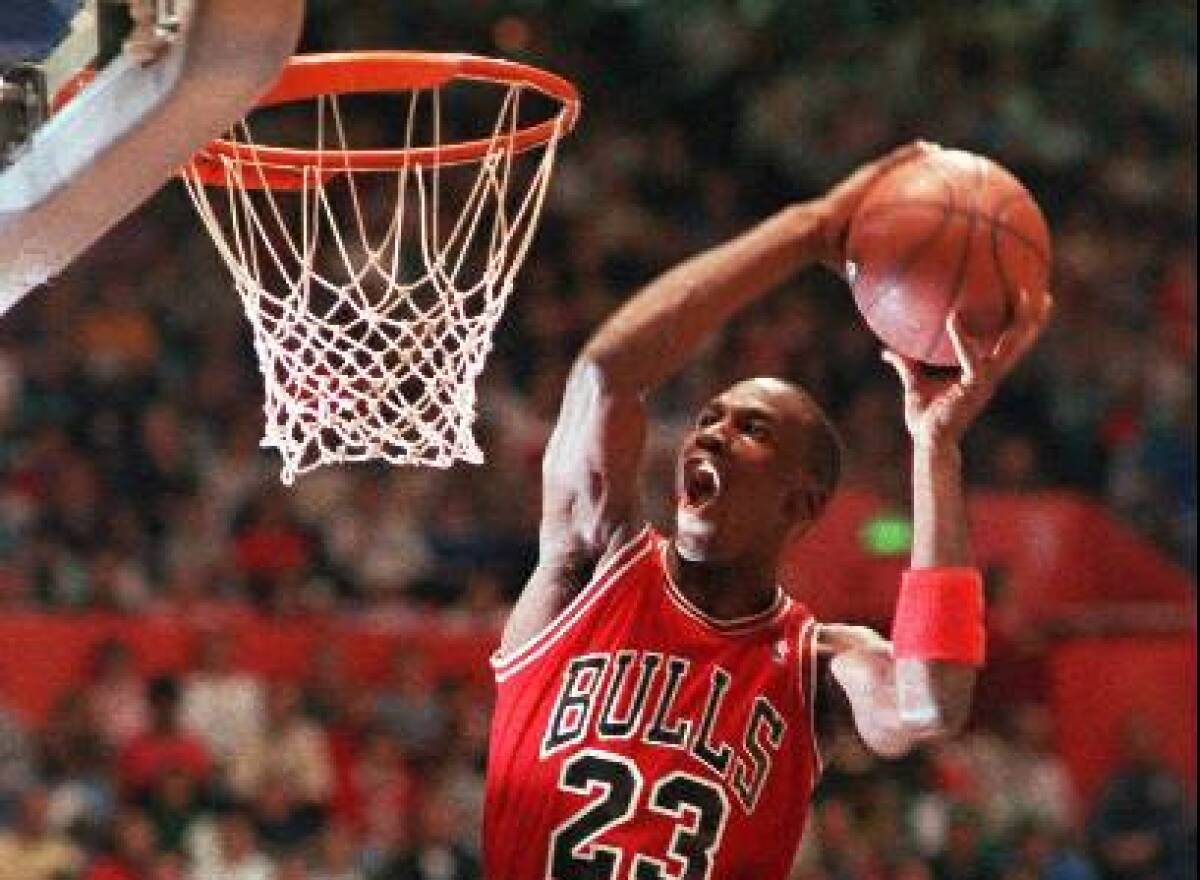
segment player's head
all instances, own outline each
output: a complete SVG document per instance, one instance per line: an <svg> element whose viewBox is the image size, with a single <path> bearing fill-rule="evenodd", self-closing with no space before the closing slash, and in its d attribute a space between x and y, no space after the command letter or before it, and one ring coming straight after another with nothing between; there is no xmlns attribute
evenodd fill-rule
<svg viewBox="0 0 1200 880"><path fill-rule="evenodd" d="M788 537L807 528L817 518L832 495L840 474L841 445L833 425L817 404L804 391L780 379L758 378L739 382L706 402L682 443L677 464L676 545L686 559L721 563L780 551Z"/></svg>

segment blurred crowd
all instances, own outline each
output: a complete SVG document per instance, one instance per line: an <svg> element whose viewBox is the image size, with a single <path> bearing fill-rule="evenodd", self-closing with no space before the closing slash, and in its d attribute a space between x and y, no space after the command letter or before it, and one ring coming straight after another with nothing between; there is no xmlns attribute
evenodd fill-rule
<svg viewBox="0 0 1200 880"><path fill-rule="evenodd" d="M304 44L309 49L391 46L469 49L531 60L577 80L585 96L583 124L563 147L544 217L481 381L479 437L489 464L441 472L364 467L325 469L282 491L275 457L260 450L262 383L232 285L178 186L170 186L56 283L24 301L0 321L0 613L25 609L138 611L188 609L214 601L248 603L271 613L422 610L499 621L536 553L539 461L570 361L592 328L634 289L677 260L724 239L788 201L814 195L860 162L914 136L984 152L1008 166L1036 192L1054 231L1056 316L1042 342L972 433L966 458L971 485L1016 490L1066 486L1092 495L1195 571L1195 12L1192 4L1073 0L925 5L908 14L886 4L439 2L348 5L312 0ZM487 696L398 681L393 695L315 694L244 677L208 657L186 679L145 682L118 645L97 662L96 678L36 730L0 711L0 879L35 880L89 864L87 879L470 877L476 863L462 810L476 810ZM799 877L1179 877L1117 868L1123 858L1168 866L1176 825L1138 826L1169 785L1151 777L1119 779L1098 804L1075 804L1052 757L1017 724L914 759L910 773L880 772L865 754L824 784ZM657 396L648 475L650 511L667 498L674 430L715 387L741 375L776 374L801 380L836 419L847 443L849 483L903 499L905 449L896 388L840 281L816 269L733 323L695 367ZM1054 820L1030 819L1002 779L1028 778ZM8 874L13 852L46 867Z"/></svg>
<svg viewBox="0 0 1200 880"><path fill-rule="evenodd" d="M182 675L146 677L131 649L117 639L97 643L83 683L61 696L43 724L30 726L0 705L0 880L480 880L479 840L491 689L434 676L423 654L401 647L386 681L371 691L355 687L323 663L297 682L251 676L233 662L236 647L227 631L213 630L198 641L196 655ZM1167 880L1194 876L1195 818L1187 790L1163 764L1154 727L1131 715L1122 734L1122 761L1092 803L1082 803L1066 767L1053 751L1053 721L1043 705L1015 704L1002 724L979 727L961 739L884 764L866 752L850 729L837 732L791 880Z"/></svg>

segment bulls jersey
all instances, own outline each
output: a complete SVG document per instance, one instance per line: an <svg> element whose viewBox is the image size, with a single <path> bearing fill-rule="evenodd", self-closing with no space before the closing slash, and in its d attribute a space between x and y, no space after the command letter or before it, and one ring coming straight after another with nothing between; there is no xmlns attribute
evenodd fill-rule
<svg viewBox="0 0 1200 880"><path fill-rule="evenodd" d="M498 691L491 738L483 839L487 880L783 880L790 870L820 767L814 738L815 624L808 611L779 590L769 610L733 622L713 620L689 602L671 580L666 567L667 540L647 527L624 548L608 557L585 588L549 626L517 651L492 659Z"/></svg>

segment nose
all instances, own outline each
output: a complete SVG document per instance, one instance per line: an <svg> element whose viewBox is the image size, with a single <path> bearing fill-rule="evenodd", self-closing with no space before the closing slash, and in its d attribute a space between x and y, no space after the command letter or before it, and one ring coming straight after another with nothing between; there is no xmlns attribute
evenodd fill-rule
<svg viewBox="0 0 1200 880"><path fill-rule="evenodd" d="M726 419L713 420L697 432L695 443L698 448L709 453L724 453L728 447L728 435L727 431L728 423Z"/></svg>

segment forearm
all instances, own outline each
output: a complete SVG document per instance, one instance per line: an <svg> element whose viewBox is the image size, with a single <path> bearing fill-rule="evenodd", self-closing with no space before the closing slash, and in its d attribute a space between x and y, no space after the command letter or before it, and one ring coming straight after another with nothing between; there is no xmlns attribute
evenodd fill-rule
<svg viewBox="0 0 1200 880"><path fill-rule="evenodd" d="M910 568L915 569L956 568L970 566L970 557L966 505L962 482L960 449L957 443L949 442L941 445L917 443L913 451L913 542ZM902 723L917 739L953 734L964 726L969 715L973 689L977 674L976 667L964 662L900 657L896 661L897 706Z"/></svg>
<svg viewBox="0 0 1200 880"><path fill-rule="evenodd" d="M733 240L706 251L669 270L645 287L604 323L586 347L582 355L600 367L611 388L628 393L640 393L671 377L736 312L765 295L786 279L822 257L823 231L817 202L788 207Z"/></svg>
<svg viewBox="0 0 1200 880"><path fill-rule="evenodd" d="M961 452L958 443L919 443L914 445L912 466L913 518L913 542L910 564L911 569L970 566L970 556L966 505L962 482Z"/></svg>
<svg viewBox="0 0 1200 880"><path fill-rule="evenodd" d="M962 483L960 443L964 433L993 395L997 381L1011 370L1035 341L1050 314L1051 300L1048 294L1036 299L1024 289L1020 294L1012 324L989 350L964 330L962 315L956 310L947 319L946 330L955 351L960 373L954 379L927 374L915 360L887 350L883 357L895 369L903 387L905 422L913 441L913 546L910 569L904 576L893 625L894 687L885 689L896 707L891 715L910 742L957 733L967 722L977 668L984 662L985 650L983 585L978 571L972 567L969 549L966 505Z"/></svg>

